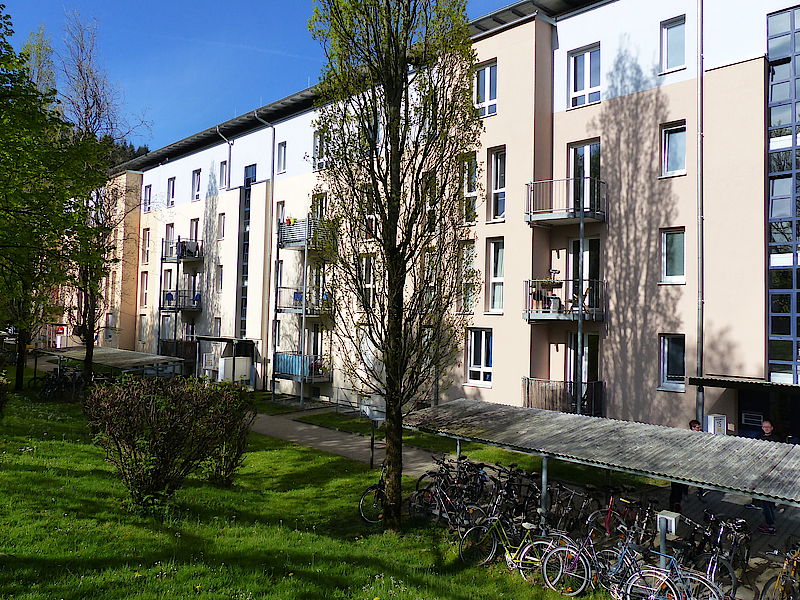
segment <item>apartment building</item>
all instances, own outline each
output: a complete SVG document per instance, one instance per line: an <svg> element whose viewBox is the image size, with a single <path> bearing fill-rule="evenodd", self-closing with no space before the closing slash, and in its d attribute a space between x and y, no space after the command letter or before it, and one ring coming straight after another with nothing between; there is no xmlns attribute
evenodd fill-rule
<svg viewBox="0 0 800 600"><path fill-rule="evenodd" d="M465 225L474 241L474 261L484 280L464 342L464 354L440 400L464 397L684 427L698 412L726 415L728 432L747 432L771 416L787 433L800 434L800 411L793 409L800 358L800 292L795 199L800 142L794 127L800 108L800 8L786 1L672 0L656 5L635 0L592 1L524 0L471 23L476 55L475 102L486 129L474 162L483 184L465 186ZM188 371L311 396L354 399L358 394L338 369L331 332L331 300L326 290L326 271L314 245L315 231L326 212L316 173L325 163L315 130L312 88L194 135L120 166L142 174L135 349L184 357Z"/></svg>

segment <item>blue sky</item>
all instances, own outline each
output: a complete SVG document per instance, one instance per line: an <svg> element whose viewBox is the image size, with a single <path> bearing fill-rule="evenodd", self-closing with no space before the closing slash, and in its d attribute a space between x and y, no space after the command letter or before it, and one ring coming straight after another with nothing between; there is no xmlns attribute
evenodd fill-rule
<svg viewBox="0 0 800 600"><path fill-rule="evenodd" d="M151 149L158 148L267 103L277 100L316 82L323 64L323 56L319 44L308 34L307 23L313 7L312 0L281 2L274 0L228 0L224 3L208 0L140 0L133 2L114 0L2 0L12 19L15 32L12 41L17 50L42 22L57 52L61 45L65 12L77 10L84 20L97 19L101 63L123 97L124 111L132 122L144 119L151 124L150 128L140 128L130 139L135 144L148 144ZM511 0L468 0L469 18L478 17L509 4Z"/></svg>

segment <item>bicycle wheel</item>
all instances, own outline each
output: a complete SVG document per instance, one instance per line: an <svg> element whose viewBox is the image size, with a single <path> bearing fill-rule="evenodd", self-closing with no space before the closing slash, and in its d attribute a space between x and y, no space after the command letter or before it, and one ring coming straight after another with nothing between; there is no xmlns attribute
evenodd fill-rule
<svg viewBox="0 0 800 600"><path fill-rule="evenodd" d="M630 557L626 556L621 558L621 550L607 548L599 550L595 554L595 560L593 565L594 571L594 575L593 580L600 584L603 588L609 590L623 584L631 574L632 564Z"/></svg>
<svg viewBox="0 0 800 600"><path fill-rule="evenodd" d="M724 600L724 596L720 588L704 575L688 572L681 572L681 578L679 587L683 598L687 600Z"/></svg>
<svg viewBox="0 0 800 600"><path fill-rule="evenodd" d="M471 528L484 523L486 519L486 513L480 506L473 504L469 504L464 506L455 513L453 520L453 526L460 535L464 533Z"/></svg>
<svg viewBox="0 0 800 600"><path fill-rule="evenodd" d="M522 548L516 561L516 566L521 576L527 581L533 583L539 583L541 580L542 561L545 554L554 547L561 545L565 545L563 538L559 536L548 538L544 538L536 539Z"/></svg>
<svg viewBox="0 0 800 600"><path fill-rule="evenodd" d="M360 515L365 522L372 524L377 524L383 519L383 515L385 499L385 492L382 486L376 484L367 488L362 494L358 506Z"/></svg>
<svg viewBox="0 0 800 600"><path fill-rule="evenodd" d="M760 596L760 600L797 600L797 592L791 582L786 576L781 574L771 578L765 583Z"/></svg>
<svg viewBox="0 0 800 600"><path fill-rule="evenodd" d="M601 509L590 514L586 521L586 527L587 533L591 533L596 541L605 541L624 536L626 529L624 522L620 514L615 511L610 512L606 509Z"/></svg>
<svg viewBox="0 0 800 600"><path fill-rule="evenodd" d="M435 497L429 489L422 489L412 493L409 498L409 513L410 517L414 518L437 519L436 509L437 505Z"/></svg>
<svg viewBox="0 0 800 600"><path fill-rule="evenodd" d="M726 597L734 597L738 584L738 580L733 567L727 559L714 553L705 553L698 556L694 562L694 569L706 575L706 577L718 587Z"/></svg>
<svg viewBox="0 0 800 600"><path fill-rule="evenodd" d="M622 590L624 600L678 600L682 597L676 586L669 578L668 574L663 571L655 569L643 569L632 574L624 584Z"/></svg>
<svg viewBox="0 0 800 600"><path fill-rule="evenodd" d="M559 546L553 548L545 554L542 560L542 572L545 584L550 589L567 596L576 596L582 593L590 584L591 570L587 561L578 548L571 546Z"/></svg>
<svg viewBox="0 0 800 600"><path fill-rule="evenodd" d="M427 471L420 476L417 480L415 489L418 490L430 488L433 485L438 474L437 472Z"/></svg>
<svg viewBox="0 0 800 600"><path fill-rule="evenodd" d="M484 565L490 562L494 557L497 551L498 541L495 535L491 529L482 525L478 525L467 530L461 538L459 544L459 555L462 561L469 565Z"/></svg>

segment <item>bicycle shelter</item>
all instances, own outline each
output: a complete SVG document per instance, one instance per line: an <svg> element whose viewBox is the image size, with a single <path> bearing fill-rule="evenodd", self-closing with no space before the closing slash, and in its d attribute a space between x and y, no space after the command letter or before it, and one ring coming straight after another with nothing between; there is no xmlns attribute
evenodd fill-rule
<svg viewBox="0 0 800 600"><path fill-rule="evenodd" d="M663 426L489 403L480 400L460 399L414 412L404 418L404 428L451 438L455 440L481 443L542 457L542 479L546 487L548 458L656 478L724 492L729 492L800 507L800 446L796 445L679 429Z"/></svg>
<svg viewBox="0 0 800 600"><path fill-rule="evenodd" d="M179 371L178 367L184 360L179 358L119 349L102 347L94 347L93 364L111 369L117 373L134 373L143 374L168 375ZM59 358L59 362L64 358L80 361L84 361L86 351L84 347L78 347L61 350L37 350L40 354L53 356Z"/></svg>

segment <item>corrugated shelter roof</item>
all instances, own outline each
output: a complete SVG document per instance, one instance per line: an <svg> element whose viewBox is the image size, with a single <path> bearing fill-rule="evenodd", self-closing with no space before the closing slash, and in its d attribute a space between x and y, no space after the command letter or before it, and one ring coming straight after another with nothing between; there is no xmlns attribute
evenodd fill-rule
<svg viewBox="0 0 800 600"><path fill-rule="evenodd" d="M95 347L93 355L93 363L99 365L122 370L132 370L150 366L184 362L181 358L111 348ZM60 351L41 351L41 353L56 356L61 356L81 361L85 359L85 348L81 347Z"/></svg>
<svg viewBox="0 0 800 600"><path fill-rule="evenodd" d="M653 477L800 506L800 446L731 436L717 435L662 426L488 403L477 400L461 399L412 413L405 418L404 427L458 439L480 442L536 455Z"/></svg>

